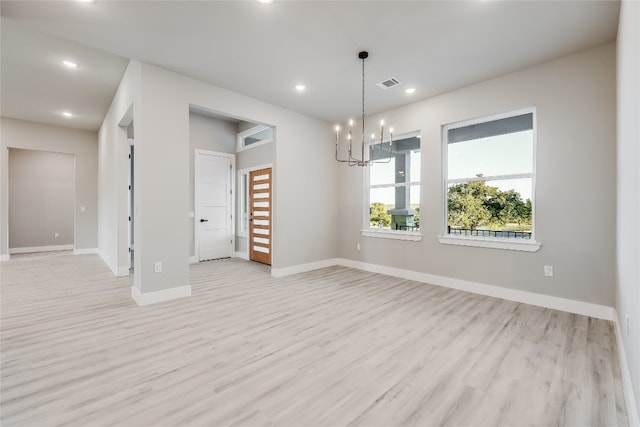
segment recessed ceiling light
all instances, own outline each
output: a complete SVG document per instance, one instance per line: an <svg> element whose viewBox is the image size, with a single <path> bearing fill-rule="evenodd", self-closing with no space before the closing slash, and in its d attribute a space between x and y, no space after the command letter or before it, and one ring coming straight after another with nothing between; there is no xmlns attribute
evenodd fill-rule
<svg viewBox="0 0 640 427"><path fill-rule="evenodd" d="M405 93L409 94L413 94L416 90L415 88L407 88L405 91Z"/></svg>
<svg viewBox="0 0 640 427"><path fill-rule="evenodd" d="M93 3L97 0L78 0L79 2L86 3Z"/></svg>
<svg viewBox="0 0 640 427"><path fill-rule="evenodd" d="M257 0L261 3L266 4L273 3L274 0Z"/></svg>
<svg viewBox="0 0 640 427"><path fill-rule="evenodd" d="M304 91L306 90L306 86L302 84L297 84L295 87L296 90L300 92Z"/></svg>
<svg viewBox="0 0 640 427"><path fill-rule="evenodd" d="M64 59L60 61L60 62L67 67L72 69L77 68L78 68L78 64L76 62L69 60Z"/></svg>
<svg viewBox="0 0 640 427"><path fill-rule="evenodd" d="M61 113L63 114L62 115L67 118L69 118L73 117L73 114L71 112L65 111Z"/></svg>

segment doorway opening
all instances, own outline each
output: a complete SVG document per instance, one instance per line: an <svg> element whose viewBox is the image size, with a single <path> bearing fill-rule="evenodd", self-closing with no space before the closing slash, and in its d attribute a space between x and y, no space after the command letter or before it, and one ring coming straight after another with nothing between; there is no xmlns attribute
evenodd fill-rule
<svg viewBox="0 0 640 427"><path fill-rule="evenodd" d="M8 153L8 244L9 254L15 254L64 250L73 250L75 245L75 155L71 154L25 149L9 148Z"/></svg>
<svg viewBox="0 0 640 427"><path fill-rule="evenodd" d="M250 260L251 238L255 239L258 248L253 252L266 251L269 259L259 256L264 264L271 264L273 228L271 221L272 209L272 183L269 182L269 199L258 202L259 211L254 215L269 215L257 221L268 221L269 228L253 228L255 236L250 237L249 219L251 214L249 199L249 172L272 167L276 137L276 128L268 124L256 122L214 111L199 106L189 105L189 132L191 156L192 202L193 208L189 215L192 219L192 244L189 255L189 263L195 263L207 259L213 259L221 257L237 257ZM206 211L216 207L219 215L225 210L221 204L215 201L216 196L222 201L222 195L215 196L213 187L222 188L222 183L211 184L209 189L202 188L198 182L203 180L198 171L199 152L232 157L233 163L230 179L231 188L225 191L230 197L230 210L224 218L224 224L221 219L216 227ZM228 169L228 165L219 159L218 167ZM203 201L208 200L216 206L204 206ZM215 252L212 242L218 240ZM230 236L222 229L231 230ZM230 224L226 224L226 220L230 220Z"/></svg>

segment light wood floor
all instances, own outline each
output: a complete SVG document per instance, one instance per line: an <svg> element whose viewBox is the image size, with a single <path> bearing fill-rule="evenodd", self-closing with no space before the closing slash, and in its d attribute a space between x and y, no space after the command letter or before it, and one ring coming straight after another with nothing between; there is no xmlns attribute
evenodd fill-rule
<svg viewBox="0 0 640 427"><path fill-rule="evenodd" d="M463 426L569 425L574 426L627 425L613 325L609 322L340 267L329 268L282 279L272 279L266 266L235 259L202 263L191 267L193 297L141 308L130 299L130 278L114 278L97 256L61 254L44 256L16 256L1 265L2 351L1 426L98 425L139 426L177 425L328 426L458 425Z"/></svg>

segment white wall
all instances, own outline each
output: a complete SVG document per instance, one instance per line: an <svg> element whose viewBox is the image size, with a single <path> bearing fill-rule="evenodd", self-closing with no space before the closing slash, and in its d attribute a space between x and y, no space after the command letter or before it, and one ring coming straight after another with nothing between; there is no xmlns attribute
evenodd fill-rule
<svg viewBox="0 0 640 427"><path fill-rule="evenodd" d="M142 294L188 285L188 264L190 240L189 167L189 106L275 126L277 134L274 163L274 219L273 266L282 267L333 258L337 253L335 221L337 214L335 190L337 168L332 158L331 129L326 123L150 65L132 62L101 130L101 156L111 160L117 155L117 112L124 114L130 103L122 101L134 99L134 115L136 148L135 165L136 224L135 237L136 246L134 284ZM107 178L117 178L118 161L102 159L101 186L104 190L104 200L101 192L101 214L104 206L104 228L101 217L101 234L105 241L104 248L113 257L118 251L109 234L117 234L115 209L109 206L109 200L116 202L121 198L112 183L106 183ZM138 90L129 77L133 64L140 70L139 98L134 94ZM164 270L162 274L153 272L154 262L162 262Z"/></svg>
<svg viewBox="0 0 640 427"><path fill-rule="evenodd" d="M617 256L616 271L616 308L619 319L629 372L634 391L636 411L640 406L640 171L640 3L636 1L622 1L618 32L617 61L618 93L617 110L618 114L617 127L617 203L616 252ZM626 316L629 316L630 332L626 331ZM636 423L639 418L636 412Z"/></svg>
<svg viewBox="0 0 640 427"><path fill-rule="evenodd" d="M361 168L340 167L340 257L349 259L447 277L610 306L615 302L613 289L615 232L615 44L603 46L509 74L369 118L369 124L377 123L381 117L400 134L417 130L422 132L421 229L424 237L421 243L362 237L359 230L363 227L363 181ZM536 234L543 247L534 253L439 244L437 238L443 228L444 203L443 196L441 125L508 111L528 106L537 107L537 163ZM553 265L555 278L543 277L543 265ZM356 251L356 243L361 243L362 250Z"/></svg>
<svg viewBox="0 0 640 427"><path fill-rule="evenodd" d="M74 244L75 184L75 155L44 151L16 149L12 148L9 153L9 249L58 246Z"/></svg>
<svg viewBox="0 0 640 427"><path fill-rule="evenodd" d="M75 250L96 248L98 244L97 225L98 214L97 177L98 153L97 134L93 132L65 128L2 117L0 121L0 137L1 141L0 164L0 255L6 256L8 252L8 152L9 148L49 151L74 155L76 159L75 168ZM82 207L86 208L84 212L80 211Z"/></svg>
<svg viewBox="0 0 640 427"><path fill-rule="evenodd" d="M140 64L132 61L128 66L99 132L99 154L98 181L99 195L98 206L99 214L98 218L99 236L98 241L100 254L115 275L128 275L128 202L129 146L127 135L128 122L133 117L134 125L138 115L138 107L140 103ZM143 190L137 178L138 171L135 171L135 198ZM136 245L135 255L138 259L138 224L136 223L135 241ZM137 161L139 147L137 142L134 161ZM138 129L136 125L134 136L138 137ZM122 122L126 127L121 127Z"/></svg>

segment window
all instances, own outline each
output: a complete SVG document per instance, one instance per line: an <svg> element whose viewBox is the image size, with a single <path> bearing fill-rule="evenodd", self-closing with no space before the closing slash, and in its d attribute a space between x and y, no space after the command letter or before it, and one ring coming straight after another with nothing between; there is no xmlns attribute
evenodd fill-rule
<svg viewBox="0 0 640 427"><path fill-rule="evenodd" d="M459 240L440 240L444 243L467 244L469 240L488 242L528 243L537 245L526 249L509 244L503 246L490 243L470 245L525 250L537 250L538 246L534 239L534 167L535 109L527 109L491 117L447 125L443 128L445 184L445 223L444 236Z"/></svg>
<svg viewBox="0 0 640 427"><path fill-rule="evenodd" d="M268 143L273 140L274 132L273 127L259 125L237 134L237 150L241 151L248 148L251 148Z"/></svg>
<svg viewBox="0 0 640 427"><path fill-rule="evenodd" d="M420 146L420 135L417 132L400 137L392 142L393 152L389 155L389 142L370 146L371 158L384 161L381 163L375 163L368 167L367 181L368 199L368 210L365 216L365 226L364 235L374 237L382 237L403 238L397 236L410 235L419 236L420 222L420 177L421 169ZM408 236L407 240L420 240Z"/></svg>
<svg viewBox="0 0 640 427"><path fill-rule="evenodd" d="M239 177L238 181L239 185L238 198L238 206L239 211L237 216L238 218L238 236L243 237L248 237L248 207L249 203L248 198L248 180L249 180L247 171L239 171Z"/></svg>

